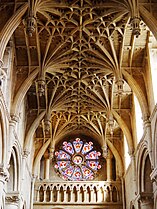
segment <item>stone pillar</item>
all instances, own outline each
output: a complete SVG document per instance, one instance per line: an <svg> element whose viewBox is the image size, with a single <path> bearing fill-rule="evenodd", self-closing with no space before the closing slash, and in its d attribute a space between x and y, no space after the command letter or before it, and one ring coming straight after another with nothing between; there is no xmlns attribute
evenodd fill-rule
<svg viewBox="0 0 157 209"><path fill-rule="evenodd" d="M144 130L146 133L146 137L145 137L148 143L149 156L150 158L152 168L153 166L152 148L152 138L151 123L148 115L147 115L145 116L144 116L143 120L144 126Z"/></svg>
<svg viewBox="0 0 157 209"><path fill-rule="evenodd" d="M3 165L0 165L0 207L1 207L3 203L2 199L3 199L5 193L4 188L5 190L5 185L8 180L9 176L9 174L7 169L5 169Z"/></svg>
<svg viewBox="0 0 157 209"><path fill-rule="evenodd" d="M49 175L50 165L50 160L51 159L47 158L45 160L45 166L44 175L44 179L49 179Z"/></svg>
<svg viewBox="0 0 157 209"><path fill-rule="evenodd" d="M84 198L84 202L87 202L87 189L86 185L83 186Z"/></svg>
<svg viewBox="0 0 157 209"><path fill-rule="evenodd" d="M155 167L150 175L151 180L153 184L153 188L154 200L154 209L156 209L157 207L157 166L156 169Z"/></svg>
<svg viewBox="0 0 157 209"><path fill-rule="evenodd" d="M113 156L110 150L108 150L108 153L106 158L107 168L107 181L109 181L113 180L112 177L112 160Z"/></svg>
<svg viewBox="0 0 157 209"><path fill-rule="evenodd" d="M56 196L56 202L61 202L60 197L60 191L59 193L60 189L58 185L57 187L57 193L56 191L57 195L56 193L57 198Z"/></svg>
<svg viewBox="0 0 157 209"><path fill-rule="evenodd" d="M36 177L35 175L32 175L31 188L31 198L30 196L31 200L30 209L33 209L34 196L34 192L35 186L34 188Z"/></svg>
<svg viewBox="0 0 157 209"><path fill-rule="evenodd" d="M17 116L12 114L11 117L11 119L9 123L9 136L8 151L8 158L7 156L8 162L7 162L9 166L9 163L11 155L12 147L14 143L15 138L15 134L13 133L15 133L15 129L16 125L18 122L19 121L19 117Z"/></svg>

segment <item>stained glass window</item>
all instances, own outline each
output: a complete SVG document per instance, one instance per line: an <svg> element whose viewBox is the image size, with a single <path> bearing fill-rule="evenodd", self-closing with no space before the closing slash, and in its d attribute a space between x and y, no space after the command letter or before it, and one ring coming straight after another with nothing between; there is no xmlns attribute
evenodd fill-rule
<svg viewBox="0 0 157 209"><path fill-rule="evenodd" d="M64 180L79 181L88 180L92 180L95 178L97 171L101 168L100 161L99 156L100 158L101 153L94 150L94 147L92 142L83 142L80 138L76 138L73 142L66 142L68 141L63 142L62 146L60 150L55 152L56 162L55 167L56 171Z"/></svg>

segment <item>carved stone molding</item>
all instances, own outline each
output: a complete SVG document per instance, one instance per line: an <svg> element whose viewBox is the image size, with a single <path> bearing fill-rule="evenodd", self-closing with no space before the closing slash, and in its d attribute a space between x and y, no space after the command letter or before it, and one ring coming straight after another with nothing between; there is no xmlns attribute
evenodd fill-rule
<svg viewBox="0 0 157 209"><path fill-rule="evenodd" d="M9 194L5 197L6 203L6 204L10 204L15 203L13 204L18 204L20 199L18 195L19 194Z"/></svg>
<svg viewBox="0 0 157 209"><path fill-rule="evenodd" d="M23 152L23 158L27 158L29 156L30 152L31 151L25 150Z"/></svg>
<svg viewBox="0 0 157 209"><path fill-rule="evenodd" d="M154 169L153 169L152 173L150 175L152 182L156 182L155 183L157 187L157 167Z"/></svg>
<svg viewBox="0 0 157 209"><path fill-rule="evenodd" d="M3 182L3 183L8 181L9 179L9 173L6 167L5 169L3 165L0 165L0 181Z"/></svg>

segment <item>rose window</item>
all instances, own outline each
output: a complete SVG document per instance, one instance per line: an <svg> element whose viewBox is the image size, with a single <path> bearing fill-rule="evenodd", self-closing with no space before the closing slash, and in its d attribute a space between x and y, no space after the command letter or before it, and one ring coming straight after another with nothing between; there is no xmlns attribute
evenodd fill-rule
<svg viewBox="0 0 157 209"><path fill-rule="evenodd" d="M65 141L62 146L60 150L55 152L56 160L55 168L57 173L65 180L80 181L87 180L91 180L95 178L97 171L101 168L99 157L101 153L94 150L93 143L91 142L85 142L81 141L78 137L73 142L69 142Z"/></svg>

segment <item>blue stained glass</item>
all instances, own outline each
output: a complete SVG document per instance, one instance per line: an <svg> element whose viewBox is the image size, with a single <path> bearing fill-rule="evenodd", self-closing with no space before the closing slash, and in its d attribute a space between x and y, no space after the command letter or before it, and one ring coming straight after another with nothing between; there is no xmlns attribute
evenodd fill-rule
<svg viewBox="0 0 157 209"><path fill-rule="evenodd" d="M75 167L74 173L73 174L72 179L77 181L82 180L82 175L80 167Z"/></svg>
<svg viewBox="0 0 157 209"><path fill-rule="evenodd" d="M93 145L92 147L93 143L91 142L87 143L87 141L84 145L82 150L82 154L86 154L87 153L93 149Z"/></svg>
<svg viewBox="0 0 157 209"><path fill-rule="evenodd" d="M71 154L74 154L74 150L72 144L69 142L65 142L67 141L63 142L63 146L64 144L63 148L64 150Z"/></svg>
<svg viewBox="0 0 157 209"><path fill-rule="evenodd" d="M62 159L66 159L70 160L71 156L65 152L61 150L59 152L55 152L55 154L58 160Z"/></svg>
<svg viewBox="0 0 157 209"><path fill-rule="evenodd" d="M63 175L69 177L67 178L71 177L74 171L74 167L73 166L69 166L68 168L63 171L62 172Z"/></svg>
<svg viewBox="0 0 157 209"><path fill-rule="evenodd" d="M96 172L102 167L99 163L99 157L102 153L95 151L97 150L93 150L93 143L91 142L84 142L78 138L77 138L72 142L63 142L62 148L59 151L55 152L56 160L55 168L56 170L64 180L77 181L87 180L91 180L95 178Z"/></svg>
<svg viewBox="0 0 157 209"><path fill-rule="evenodd" d="M101 166L100 166L98 161L86 161L87 166L93 170L97 171L97 170L101 168Z"/></svg>
<svg viewBox="0 0 157 209"><path fill-rule="evenodd" d="M96 151L92 151L86 155L85 158L88 159L99 159L99 157L101 154L101 153Z"/></svg>
<svg viewBox="0 0 157 209"><path fill-rule="evenodd" d="M73 145L76 152L79 153L80 152L83 145L83 143L78 137L74 142L73 140Z"/></svg>
<svg viewBox="0 0 157 209"><path fill-rule="evenodd" d="M84 179L93 179L94 177L94 175L93 171L92 171L85 166L82 166L82 171Z"/></svg>
<svg viewBox="0 0 157 209"><path fill-rule="evenodd" d="M68 166L70 165L70 161L57 161L56 165L55 163L55 168L60 170L64 169Z"/></svg>

